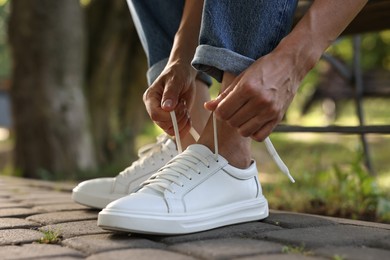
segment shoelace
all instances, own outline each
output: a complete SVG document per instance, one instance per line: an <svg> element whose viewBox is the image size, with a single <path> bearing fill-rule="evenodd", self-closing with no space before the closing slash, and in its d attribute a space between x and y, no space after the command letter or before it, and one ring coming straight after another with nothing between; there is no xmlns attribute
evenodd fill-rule
<svg viewBox="0 0 390 260"><path fill-rule="evenodd" d="M190 155L185 151L179 154L181 155L176 157L159 170L159 171L141 185L147 185L151 188L158 191L163 192L167 190L175 194L175 190L171 186L172 182L182 187L184 186L181 176L183 176L188 179L192 181L192 175L188 172L189 168L198 174L202 174L198 167L198 163L201 162L207 167L211 167L209 161L202 155L192 150Z"/></svg>
<svg viewBox="0 0 390 260"><path fill-rule="evenodd" d="M264 141L267 150L270 155L279 168L289 179L292 183L296 183L294 179L291 175L289 169L280 157L273 145L269 137L267 137ZM175 113L176 112L172 111L170 113L174 128L176 142L178 147L180 146L180 150L178 149L179 153L181 153L180 135L179 134L177 122ZM218 145L217 130L216 117L214 112L212 113L213 119L214 148L214 152L216 160L217 160L218 156ZM199 134L197 134L195 129L191 128L190 134L191 133L192 135L191 131L196 133L199 137ZM196 137L195 140L197 140Z"/></svg>
<svg viewBox="0 0 390 260"><path fill-rule="evenodd" d="M145 164L155 164L154 157L154 155L161 152L163 148L164 143L166 142L168 138L166 134L162 134L157 137L157 142L143 146L138 150L138 155L139 159L133 163L133 164L122 171L119 175L121 177L127 177L127 175L132 174L133 169L139 168L143 168Z"/></svg>
<svg viewBox="0 0 390 260"><path fill-rule="evenodd" d="M210 162L202 155L194 151L188 154L187 150L183 152L182 149L178 127L176 116L174 110L170 114L172 119L176 142L179 154L179 156L175 157L150 178L141 185L146 186L160 192L167 190L175 194L175 191L170 184L174 183L179 186L183 187L184 184L181 177L183 176L191 181L192 177L189 171L189 169L199 174L202 174L198 167L198 163L201 162L207 167L209 167ZM265 142L267 150L282 172L287 175L290 180L294 183L295 181L289 172L289 170L281 159L269 138L266 138ZM217 127L215 114L212 112L213 120L214 147L214 159L218 162L218 146ZM190 133L196 141L199 139L199 135L195 129L191 128Z"/></svg>

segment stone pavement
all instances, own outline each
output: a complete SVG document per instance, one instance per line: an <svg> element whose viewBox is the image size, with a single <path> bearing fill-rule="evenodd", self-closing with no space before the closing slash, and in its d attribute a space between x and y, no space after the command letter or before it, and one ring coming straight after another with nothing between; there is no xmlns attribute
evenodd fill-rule
<svg viewBox="0 0 390 260"><path fill-rule="evenodd" d="M97 211L71 202L70 193L73 185L30 180L0 176L0 259L113 259L117 260L122 259L246 259L335 259L390 259L390 225L283 212L272 211L269 218L263 221L235 225L195 234L175 236L151 236L121 233L114 233L103 230L96 226Z"/></svg>

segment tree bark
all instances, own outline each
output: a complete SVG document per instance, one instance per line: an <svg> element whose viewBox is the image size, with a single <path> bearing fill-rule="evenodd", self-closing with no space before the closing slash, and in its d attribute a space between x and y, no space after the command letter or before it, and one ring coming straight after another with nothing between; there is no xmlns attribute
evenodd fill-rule
<svg viewBox="0 0 390 260"><path fill-rule="evenodd" d="M9 33L13 59L14 63L12 77L11 97L14 116L14 130L16 139L14 152L15 164L22 172L25 177L40 178L44 172L55 173L73 174L80 170L89 169L95 167L95 156L93 152L91 139L88 128L87 111L82 89L84 73L85 41L85 33L83 15L78 0L12 0L11 5L11 15L9 25Z"/></svg>
<svg viewBox="0 0 390 260"><path fill-rule="evenodd" d="M147 115L142 100L142 96L146 86L146 59L131 19L126 1L120 0L113 0L107 1L95 0L86 8L88 40L87 88L86 92L91 113L92 129L99 164L103 165L114 162L128 164L134 157L134 141L144 124Z"/></svg>

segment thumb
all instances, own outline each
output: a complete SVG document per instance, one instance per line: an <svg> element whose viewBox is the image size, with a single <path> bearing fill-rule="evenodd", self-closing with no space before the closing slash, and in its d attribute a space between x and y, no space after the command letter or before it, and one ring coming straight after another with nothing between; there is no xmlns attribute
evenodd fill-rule
<svg viewBox="0 0 390 260"><path fill-rule="evenodd" d="M165 88L162 96L161 103L161 108L166 111L168 112L173 111L176 107L178 103L178 101L180 90L177 86L176 84L168 83Z"/></svg>

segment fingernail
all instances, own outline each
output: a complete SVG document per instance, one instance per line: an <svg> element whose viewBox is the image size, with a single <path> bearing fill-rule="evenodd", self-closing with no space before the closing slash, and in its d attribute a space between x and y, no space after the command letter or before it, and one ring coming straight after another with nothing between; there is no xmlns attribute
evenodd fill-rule
<svg viewBox="0 0 390 260"><path fill-rule="evenodd" d="M162 108L163 107L169 108L172 107L172 100L170 99L165 100L162 104Z"/></svg>

